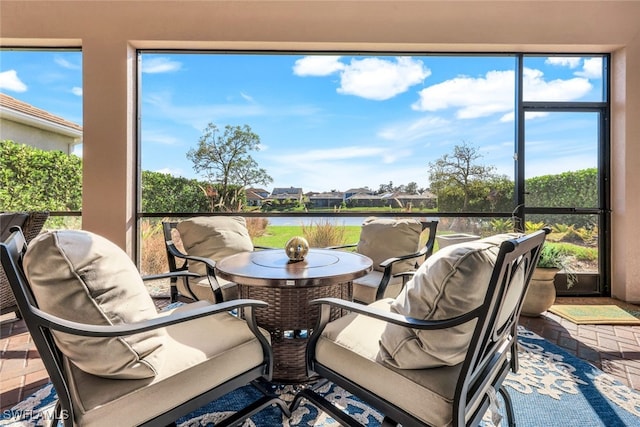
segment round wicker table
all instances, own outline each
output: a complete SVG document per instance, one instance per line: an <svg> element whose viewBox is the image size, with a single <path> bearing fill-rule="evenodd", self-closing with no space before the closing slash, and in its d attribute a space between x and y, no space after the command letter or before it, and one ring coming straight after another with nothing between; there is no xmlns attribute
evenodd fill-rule
<svg viewBox="0 0 640 427"><path fill-rule="evenodd" d="M305 355L307 340L318 318L318 307L307 304L315 298L332 297L352 300L352 280L362 276L371 271L372 263L370 258L356 253L333 250L311 248L303 261L291 262L283 249L275 249L241 253L227 257L216 263L216 274L220 277L238 284L240 298L258 299L267 302L269 306L256 311L256 319L259 325L270 332L274 357L273 381L287 383L301 383L309 380L306 374ZM332 313L332 319L339 317L345 313L336 308Z"/></svg>

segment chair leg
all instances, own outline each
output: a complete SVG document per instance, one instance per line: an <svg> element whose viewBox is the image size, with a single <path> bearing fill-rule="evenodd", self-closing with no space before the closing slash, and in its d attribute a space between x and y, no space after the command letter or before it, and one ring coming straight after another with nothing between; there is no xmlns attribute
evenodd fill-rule
<svg viewBox="0 0 640 427"><path fill-rule="evenodd" d="M241 425L244 421L265 408L275 403L280 408L287 418L289 418L291 414L289 408L278 396L264 396L242 410L235 413L216 424L217 427L221 427Z"/></svg>
<svg viewBox="0 0 640 427"><path fill-rule="evenodd" d="M512 402L510 397L505 387L501 386L498 391L502 396L504 401L506 413L507 421L509 427L515 427L516 424L513 409Z"/></svg>
<svg viewBox="0 0 640 427"><path fill-rule="evenodd" d="M381 425L381 427L397 427L399 424L390 418L386 416L385 416Z"/></svg>
<svg viewBox="0 0 640 427"><path fill-rule="evenodd" d="M310 389L305 389L297 393L292 403L290 404L289 409L292 413L299 405L301 400L304 398L315 404L320 409L327 413L342 425L350 427L363 427L360 423L336 407L323 397Z"/></svg>

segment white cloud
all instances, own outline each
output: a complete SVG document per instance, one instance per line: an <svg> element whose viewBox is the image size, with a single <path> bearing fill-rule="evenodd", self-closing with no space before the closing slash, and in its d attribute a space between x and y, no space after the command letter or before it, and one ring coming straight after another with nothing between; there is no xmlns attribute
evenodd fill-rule
<svg viewBox="0 0 640 427"><path fill-rule="evenodd" d="M326 76L341 70L344 69L345 65L339 61L340 56L309 56L296 60L293 69L294 75L301 76Z"/></svg>
<svg viewBox="0 0 640 427"><path fill-rule="evenodd" d="M241 91L240 95L242 98L248 102L253 103L255 103L255 100L249 95L242 92Z"/></svg>
<svg viewBox="0 0 640 427"><path fill-rule="evenodd" d="M153 143L163 145L180 145L181 141L177 138L166 133L161 131L144 131L142 136L145 143Z"/></svg>
<svg viewBox="0 0 640 427"><path fill-rule="evenodd" d="M0 73L0 89L4 89L16 92L23 92L27 91L27 85L21 81L17 74L16 70L8 70Z"/></svg>
<svg viewBox="0 0 640 427"><path fill-rule="evenodd" d="M412 105L413 109L419 111L437 111L449 108L457 108L456 117L462 119L469 119L489 116L493 114L502 113L501 122L513 120L514 71L510 70L502 71L495 70L487 72L485 76L476 78L467 76L460 76L426 88L419 92L419 100ZM578 77L566 80L558 79L550 81L545 81L542 71L528 68L523 70L524 78L523 84L526 101L568 101L578 99L590 91L592 86L586 78Z"/></svg>
<svg viewBox="0 0 640 427"><path fill-rule="evenodd" d="M332 159L314 162L313 167L309 167L310 162L292 163L281 163L274 157L275 162L267 168L274 179L273 187L283 187L298 183L303 183L303 191L326 191L333 189L344 191L350 188L367 186L376 189L379 184L391 182L398 184L406 184L413 181L418 182L420 186L426 186L427 170L426 164L415 166L402 161L396 164L383 164L384 158L376 151L374 157L370 157L360 162L349 159L340 160Z"/></svg>
<svg viewBox="0 0 640 427"><path fill-rule="evenodd" d="M436 111L453 107L458 109L456 113L456 118L474 118L487 116L496 113L504 113L513 109L514 77L514 70L506 71L490 71L483 77L475 78L467 76L460 76L426 88L419 92L419 100L412 105L412 109L419 111Z"/></svg>
<svg viewBox="0 0 640 427"><path fill-rule="evenodd" d="M582 63L582 70L574 72L575 76L591 79L598 79L602 77L602 57L586 58L578 57L550 57L545 60L545 64L568 67L572 69L578 68Z"/></svg>
<svg viewBox="0 0 640 427"><path fill-rule="evenodd" d="M406 57L400 57L393 61L377 58L353 59L349 65L341 72L341 86L337 89L338 93L358 96L373 100L385 100L407 91L411 86L421 83L432 73L421 61Z"/></svg>
<svg viewBox="0 0 640 427"><path fill-rule="evenodd" d="M74 64L67 60L59 56L54 57L54 62L60 66L66 69L73 70L80 70L81 66L77 64Z"/></svg>
<svg viewBox="0 0 640 427"><path fill-rule="evenodd" d="M199 131L203 130L210 123L223 123L237 119L245 119L258 116L290 116L294 117L305 116L315 117L319 112L317 107L305 105L289 105L285 107L268 107L255 103L250 104L244 103L179 105L173 104L171 93L167 92L148 93L143 100L148 108L147 114L171 121L188 125Z"/></svg>
<svg viewBox="0 0 640 427"><path fill-rule="evenodd" d="M185 176L185 175L182 169L178 168L172 168L166 167L168 168L162 168L155 171L155 172L172 175L172 176L177 177Z"/></svg>
<svg viewBox="0 0 640 427"><path fill-rule="evenodd" d="M308 56L296 61L293 68L294 74L298 76L326 76L336 73L340 75L340 85L336 91L341 94L352 95L373 100L385 100L407 91L409 87L423 82L432 72L422 62L409 57L398 57L393 60L377 58L352 59L348 65L340 61L341 56Z"/></svg>
<svg viewBox="0 0 640 427"><path fill-rule="evenodd" d="M145 59L142 63L142 72L151 74L160 73L172 72L180 70L182 68L182 64L178 61L174 61L164 57L155 57L153 58Z"/></svg>
<svg viewBox="0 0 640 427"><path fill-rule="evenodd" d="M525 120L529 120L548 116L548 113L544 112L527 112L525 115ZM515 114L514 111L512 111L502 116L499 121L502 122L513 122L515 118Z"/></svg>
<svg viewBox="0 0 640 427"><path fill-rule="evenodd" d="M524 79L523 83L525 98L528 101L570 101L578 99L586 94L592 89L592 85L586 78L578 77L565 80L559 79L546 82L542 72L538 70L524 68Z"/></svg>
<svg viewBox="0 0 640 427"><path fill-rule="evenodd" d="M351 146L352 147L346 147L330 149L320 149L282 155L280 155L273 159L286 164L302 164L306 166L312 164L316 164L317 162L330 161L335 161L380 156L384 154L385 149L381 148L375 148Z"/></svg>
<svg viewBox="0 0 640 427"><path fill-rule="evenodd" d="M426 116L408 123L406 122L396 123L388 126L378 132L377 136L385 140L398 141L412 141L432 135L441 135L450 131L451 122L442 118L435 116Z"/></svg>
<svg viewBox="0 0 640 427"><path fill-rule="evenodd" d="M72 93L77 96L82 96L83 94L83 88L79 87L73 87L71 90Z"/></svg>
<svg viewBox="0 0 640 427"><path fill-rule="evenodd" d="M598 79L602 78L602 58L600 57L585 59L583 65L583 70L581 71L575 72L575 75L589 79Z"/></svg>
<svg viewBox="0 0 640 427"><path fill-rule="evenodd" d="M581 61L581 57L559 57L553 56L555 57L550 57L545 60L545 64L559 66L563 66L568 67L572 69L576 68L580 65Z"/></svg>

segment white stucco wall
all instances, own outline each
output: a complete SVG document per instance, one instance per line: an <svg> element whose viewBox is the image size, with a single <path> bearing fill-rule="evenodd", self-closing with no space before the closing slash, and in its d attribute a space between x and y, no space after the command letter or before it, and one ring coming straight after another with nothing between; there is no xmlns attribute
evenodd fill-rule
<svg viewBox="0 0 640 427"><path fill-rule="evenodd" d="M74 138L65 136L58 133L32 127L13 121L4 119L0 119L0 140L11 140L17 143L24 144L45 150L56 150L61 151L67 154L71 154L73 149Z"/></svg>

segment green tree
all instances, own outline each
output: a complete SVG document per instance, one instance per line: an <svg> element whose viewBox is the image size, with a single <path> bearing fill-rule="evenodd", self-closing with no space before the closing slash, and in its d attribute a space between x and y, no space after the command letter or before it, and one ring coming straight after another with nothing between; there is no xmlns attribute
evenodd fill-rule
<svg viewBox="0 0 640 427"><path fill-rule="evenodd" d="M476 162L482 157L478 148L464 141L463 144L454 146L453 154L446 154L435 161L429 163L429 179L431 183L431 189L438 195L439 208L444 209L440 204L441 196L444 201L447 197L456 196L462 196L462 205L458 207L460 211L465 211L469 210L471 200L475 189L483 182L494 178L495 166L486 166Z"/></svg>
<svg viewBox="0 0 640 427"><path fill-rule="evenodd" d="M411 182L405 186L405 189L406 193L411 194L418 194L418 184L415 182Z"/></svg>
<svg viewBox="0 0 640 427"><path fill-rule="evenodd" d="M377 192L377 194L381 194L393 192L394 190L393 182L391 181L387 184L380 184L379 189Z"/></svg>
<svg viewBox="0 0 640 427"><path fill-rule="evenodd" d="M207 180L219 188L215 197L214 210L229 210L236 209L243 195L243 188L251 184L256 185L267 185L273 181L264 168L259 168L257 162L248 154L252 151L259 151L260 140L258 135L254 133L248 125L240 126L234 126L226 125L222 133L215 124L209 123L199 140L197 148L188 151L187 158L193 162L195 172L204 173Z"/></svg>

